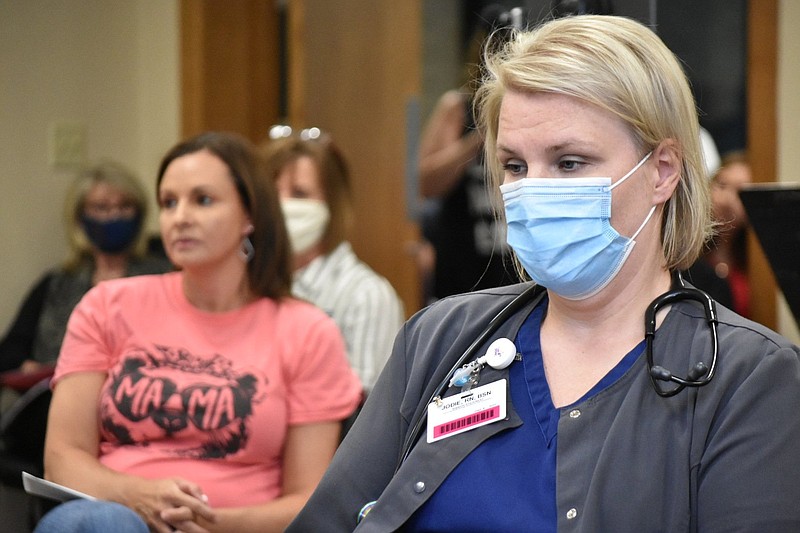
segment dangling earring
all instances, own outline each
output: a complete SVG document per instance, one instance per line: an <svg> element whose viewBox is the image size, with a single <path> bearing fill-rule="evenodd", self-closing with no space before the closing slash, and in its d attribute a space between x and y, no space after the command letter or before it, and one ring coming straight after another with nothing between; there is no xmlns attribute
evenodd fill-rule
<svg viewBox="0 0 800 533"><path fill-rule="evenodd" d="M254 247L248 235L243 237L240 252L240 256L246 263L251 261L254 256Z"/></svg>
<svg viewBox="0 0 800 533"><path fill-rule="evenodd" d="M240 256L246 264L254 258L254 247L250 238L250 236L254 231L254 226L249 223L245 231L245 234L242 240L240 251Z"/></svg>

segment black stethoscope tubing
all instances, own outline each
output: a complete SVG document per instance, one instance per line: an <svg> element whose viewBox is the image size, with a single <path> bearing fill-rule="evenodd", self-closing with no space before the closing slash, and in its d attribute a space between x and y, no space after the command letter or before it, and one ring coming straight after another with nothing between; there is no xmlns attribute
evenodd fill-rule
<svg viewBox="0 0 800 533"><path fill-rule="evenodd" d="M652 301L645 313L645 348L650 378L656 393L663 397L674 396L686 387L700 387L709 383L715 374L718 352L717 316L715 301L706 293L698 289L686 287L679 272L675 270L672 274L672 288ZM705 316L712 335L712 356L710 368L700 361L690 369L686 378L680 378L659 365L654 365L653 354L653 345L656 327L656 314L663 306L687 299L697 301L703 305ZM427 420L427 406L443 394L449 387L450 380L454 372L462 366L466 360L474 358L478 350L498 328L501 324L544 291L544 287L534 284L516 297L491 320L485 329L469 346L450 369L431 395L404 443L396 470L404 463L418 439ZM678 384L673 389L663 390L658 381L671 382Z"/></svg>
<svg viewBox="0 0 800 533"><path fill-rule="evenodd" d="M650 378L656 392L662 397L670 397L676 395L686 387L700 387L709 383L713 378L716 368L718 353L718 340L716 303L707 293L701 290L685 286L682 277L676 270L672 275L673 282L670 290L656 298L648 307L645 313L645 329L646 353ZM712 352L710 368L701 361L695 364L688 372L686 379L676 376L662 366L654 364L653 353L653 345L656 328L656 314L662 307L683 300L693 300L702 303L707 323L711 332ZM664 390L658 382L675 382L677 386L669 390Z"/></svg>

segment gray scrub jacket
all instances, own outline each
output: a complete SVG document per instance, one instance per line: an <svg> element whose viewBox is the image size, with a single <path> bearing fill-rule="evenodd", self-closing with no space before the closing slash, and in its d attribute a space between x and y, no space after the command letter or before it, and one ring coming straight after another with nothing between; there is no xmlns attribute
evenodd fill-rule
<svg viewBox="0 0 800 533"><path fill-rule="evenodd" d="M800 350L775 332L719 307L719 357L714 381L702 388L688 388L668 399L657 396L651 383L644 353L618 382L587 400L559 410L556 495L559 532L800 532ZM434 389L492 318L529 285L522 284L446 298L413 316L398 334L392 355L377 384L314 494L287 532L386 532L399 530L463 458L490 436L522 424L508 397L507 419L429 444L422 438L396 473L397 463L406 437ZM710 365L711 335L700 304L686 300L673 305L655 335L655 362L682 376L700 360ZM477 353L482 355L489 343L500 337L514 339L523 321L540 300L540 296L505 321ZM499 371L486 367L481 373L480 385L509 376L507 369ZM356 522L361 507L374 500L378 501L361 523ZM488 505L495 505L490 487L485 487Z"/></svg>

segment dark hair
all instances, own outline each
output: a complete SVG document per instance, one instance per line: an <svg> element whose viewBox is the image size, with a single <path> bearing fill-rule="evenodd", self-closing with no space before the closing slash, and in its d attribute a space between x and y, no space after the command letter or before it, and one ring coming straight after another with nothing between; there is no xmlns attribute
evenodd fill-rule
<svg viewBox="0 0 800 533"><path fill-rule="evenodd" d="M294 135L287 137L265 141L260 147L259 151L265 162L267 176L274 184L285 167L303 157L311 158L318 171L320 183L330 214L330 220L322 239L323 249L326 254L346 239L353 219L353 211L348 168L341 152L327 135L318 139L304 140Z"/></svg>
<svg viewBox="0 0 800 533"><path fill-rule="evenodd" d="M289 294L292 280L290 247L274 183L266 177L262 164L251 142L237 134L225 132L205 132L185 140L173 147L163 158L159 168L156 185L157 194L166 169L176 159L182 156L205 150L221 159L228 168L243 205L250 217L254 230L250 236L254 249L254 254L247 266L249 286L253 293L260 296L278 299Z"/></svg>

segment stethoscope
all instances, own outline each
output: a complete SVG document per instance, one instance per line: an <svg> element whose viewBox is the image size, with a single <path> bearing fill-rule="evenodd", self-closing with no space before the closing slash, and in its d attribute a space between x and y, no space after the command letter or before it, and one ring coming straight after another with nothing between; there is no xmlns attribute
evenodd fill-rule
<svg viewBox="0 0 800 533"><path fill-rule="evenodd" d="M679 271L673 271L672 276L672 286L670 290L654 299L645 311L645 349L650 378L656 393L662 397L672 397L687 387L700 387L708 384L714 376L718 354L717 312L714 300L704 291L686 286ZM712 353L710 367L700 361L689 370L685 378L678 377L660 365L654 365L653 346L656 327L656 315L662 307L684 300L693 300L702 304L706 320L711 332L712 342ZM479 349L507 319L543 293L546 289L539 285L534 284L516 297L496 314L484 330L467 348L450 369L431 395L425 406L435 402L452 386L457 386L464 382L458 377L467 375L486 362L495 368L505 368L511 361L506 359L495 366L488 355L476 358ZM427 409L423 409L413 426L404 444L396 470L404 463L420 436L427 421ZM661 382L677 384L666 390Z"/></svg>
<svg viewBox="0 0 800 533"><path fill-rule="evenodd" d="M709 384L715 373L718 354L718 340L716 302L705 292L695 288L686 287L679 271L674 271L672 275L672 288L652 301L645 313L645 328L646 354L651 381L656 392L662 397L670 397L676 395L686 387L699 387ZM653 345L656 327L656 314L662 307L683 300L692 300L702 303L706 320L711 333L712 353L710 367L701 361L696 363L688 372L686 378L681 378L659 365L654 365L653 354ZM665 390L660 382L670 382L678 384L671 389Z"/></svg>

